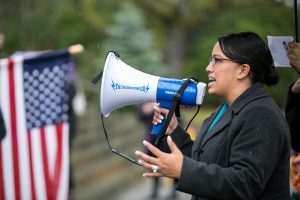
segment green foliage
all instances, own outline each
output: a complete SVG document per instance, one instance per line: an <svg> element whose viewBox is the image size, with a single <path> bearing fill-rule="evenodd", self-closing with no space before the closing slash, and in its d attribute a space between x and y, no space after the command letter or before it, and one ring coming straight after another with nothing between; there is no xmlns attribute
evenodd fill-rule
<svg viewBox="0 0 300 200"><path fill-rule="evenodd" d="M161 55L158 51L154 49L153 40L153 34L150 30L146 28L143 16L140 11L135 8L132 4L125 4L123 9L116 14L114 23L106 29L109 36L102 44L103 52L109 52L107 51L113 50L117 52L121 55L122 60L133 67L141 70L148 73L163 74L165 70L162 66L161 61ZM103 53L104 57L107 53Z"/></svg>
<svg viewBox="0 0 300 200"><path fill-rule="evenodd" d="M187 43L187 52L183 52L185 57L182 77L194 77L207 83L207 75L205 71L212 48L218 36L228 32L245 31L254 31L261 35L265 41L267 35L294 35L293 9L271 0L253 0L249 1L229 0L221 0L207 1L191 0L180 5L180 1L158 0L154 3L150 0L126 0L120 1L86 0L42 0L38 1L24 0L2 0L0 4L0 29L6 37L5 53L10 54L18 50L29 50L62 49L74 44L81 43L85 47L85 51L77 57L80 77L89 80L102 68L107 50L115 50L119 52L123 60L130 65L148 73L163 74L167 70L161 63L162 57L165 57L163 49L167 49L168 42L170 38L170 27L183 27L188 32ZM287 87L297 76L291 69L279 69L281 80L277 86L269 88L269 90L280 106L284 105ZM217 104L220 100L207 94L205 100L207 104ZM140 7L134 7L130 2L133 2Z"/></svg>
<svg viewBox="0 0 300 200"><path fill-rule="evenodd" d="M191 35L193 43L190 46L187 62L184 71L185 76L195 76L201 81L206 82L208 81L205 69L208 63L208 58L211 57L211 51L219 36L230 32L247 31L253 31L257 33L267 42L267 35L277 36L282 35L293 35L293 21L292 8L287 8L280 4L273 4L253 5L240 5L226 8L218 12L211 16L210 20L198 27ZM289 69L278 69L281 79L278 85L269 88L270 93L275 99L279 105L283 106L285 99L288 84L295 78L295 72ZM207 94L205 101L214 104L218 104L220 100Z"/></svg>

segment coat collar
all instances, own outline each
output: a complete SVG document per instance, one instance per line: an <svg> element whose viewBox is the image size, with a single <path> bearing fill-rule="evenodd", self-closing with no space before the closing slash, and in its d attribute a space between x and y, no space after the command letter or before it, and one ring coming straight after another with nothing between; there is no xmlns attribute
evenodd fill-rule
<svg viewBox="0 0 300 200"><path fill-rule="evenodd" d="M239 112L242 108L250 102L256 99L257 99L269 96L268 95L268 94L264 87L261 83L255 83L237 98L230 107L235 114Z"/></svg>
<svg viewBox="0 0 300 200"><path fill-rule="evenodd" d="M255 83L237 98L224 114L219 122L215 124L214 128L209 132L207 132L210 125L217 115L222 107L222 106L219 107L217 111L212 115L210 120L203 127L204 130L198 139L200 146L203 146L208 140L216 135L222 131L231 121L234 115L238 113L242 108L250 102L256 99L262 98L268 96L268 94L261 83Z"/></svg>

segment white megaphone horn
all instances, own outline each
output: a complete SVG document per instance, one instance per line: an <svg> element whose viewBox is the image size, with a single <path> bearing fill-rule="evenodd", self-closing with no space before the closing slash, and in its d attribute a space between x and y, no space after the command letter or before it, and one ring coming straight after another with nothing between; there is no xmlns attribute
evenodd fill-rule
<svg viewBox="0 0 300 200"><path fill-rule="evenodd" d="M130 105L148 102L159 102L161 107L170 109L174 96L182 84L184 80L164 78L144 73L131 67L122 61L117 53L113 52L109 52L106 59L103 72L100 95L100 104L101 114L108 117L111 112L125 106ZM206 84L201 82L197 83L193 81L188 84L181 97L180 102L181 105L191 106L202 105L206 89ZM152 134L159 134L164 122L153 127Z"/></svg>

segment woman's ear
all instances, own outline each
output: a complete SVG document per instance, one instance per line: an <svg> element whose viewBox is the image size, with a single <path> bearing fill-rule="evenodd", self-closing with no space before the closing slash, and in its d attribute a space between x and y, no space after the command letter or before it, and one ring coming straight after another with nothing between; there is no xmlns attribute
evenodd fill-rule
<svg viewBox="0 0 300 200"><path fill-rule="evenodd" d="M250 65L248 64L242 64L240 68L239 74L238 75L238 79L243 79L249 75L250 75Z"/></svg>

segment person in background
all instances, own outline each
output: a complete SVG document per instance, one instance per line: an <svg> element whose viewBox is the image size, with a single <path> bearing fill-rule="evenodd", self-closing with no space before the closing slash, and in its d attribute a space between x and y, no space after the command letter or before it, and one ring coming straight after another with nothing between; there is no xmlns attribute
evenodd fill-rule
<svg viewBox="0 0 300 200"><path fill-rule="evenodd" d="M70 157L71 159L72 152L73 142L76 135L77 135L78 129L77 122L78 124L78 117L82 116L84 113L86 104L84 95L80 90L78 87L78 75L76 71L76 61L72 59L68 66L67 82L68 104L69 110L68 108L69 126L69 147ZM72 163L70 161L69 170L70 170L69 175L69 200L76 199L75 194L76 184L75 186L73 167L72 168Z"/></svg>
<svg viewBox="0 0 300 200"><path fill-rule="evenodd" d="M300 188L299 177L298 173L300 169L300 154L292 150L291 152L290 161L290 178L291 182L290 189L290 200L300 200Z"/></svg>
<svg viewBox="0 0 300 200"><path fill-rule="evenodd" d="M7 57L6 56L6 53L5 55L3 51L4 47L5 39L4 34L0 32L0 59L3 58Z"/></svg>
<svg viewBox="0 0 300 200"><path fill-rule="evenodd" d="M254 32L238 32L219 37L212 51L212 56L206 69L209 81L208 86L208 93L223 99L224 103L220 105L213 114L204 121L195 141L191 140L189 136L179 124L174 116L171 121L164 137L157 148L144 140L143 144L157 157L150 156L140 151L136 151L140 164L151 171L143 174L144 177L159 177L164 176L173 178L178 180L177 190L193 195L192 199L198 200L217 199L261 199L265 200L272 199L290 199L289 176L290 140L289 127L281 110L265 89L263 84L268 86L277 84L279 78L273 65L273 59L269 49L262 39ZM156 108L153 120L153 124L160 123L161 114L167 115L168 109Z"/></svg>
<svg viewBox="0 0 300 200"><path fill-rule="evenodd" d="M300 153L299 155L300 149L300 76L298 79L291 84L288 89L287 99L285 111L286 118L288 122L290 128L291 138L292 151L290 159L290 167L291 189L291 200L300 200ZM291 65L294 70L300 75L300 44L296 42L289 42L288 44L287 55L289 59Z"/></svg>
<svg viewBox="0 0 300 200"><path fill-rule="evenodd" d="M293 150L297 152L300 152L300 77L297 77L299 78L295 81L289 86L285 111L286 117L290 127L291 138L291 142ZM291 65L300 76L300 44L296 42L289 42L288 45L287 55L291 64Z"/></svg>
<svg viewBox="0 0 300 200"><path fill-rule="evenodd" d="M0 110L0 143L1 141L5 136L6 134L6 130L3 117L2 115L1 108Z"/></svg>
<svg viewBox="0 0 300 200"><path fill-rule="evenodd" d="M1 141L5 136L6 134L6 131L4 121L1 110L0 108L0 143ZM0 32L0 59L5 57L2 56L4 56L3 53L4 43L5 39L3 33Z"/></svg>
<svg viewBox="0 0 300 200"><path fill-rule="evenodd" d="M154 143L156 139L155 135L153 135L151 134L152 126L152 119L154 112L154 107L153 109L154 103L148 102L146 103L140 104L138 107L138 117L141 122L143 122L143 123L145 127L145 140L153 144ZM158 198L159 194L158 192L160 183L159 178L154 178L152 184L152 188L150 196L150 199L154 199ZM152 155L151 152L146 149L145 148L145 153L149 155Z"/></svg>
<svg viewBox="0 0 300 200"><path fill-rule="evenodd" d="M152 120L154 112L154 106L156 106L156 103L147 102L147 103L140 104L138 107L138 117L140 121L142 121L145 127L145 140L152 144L154 144L155 140L156 140L157 136L151 134L152 129L153 127ZM152 188L150 196L150 199L158 199L159 197L159 187L161 183L161 182L158 177L157 177L153 179ZM172 189L169 198L174 200L177 199L177 195L173 182L172 183ZM152 155L152 153L147 149L145 149L145 153L148 155Z"/></svg>

